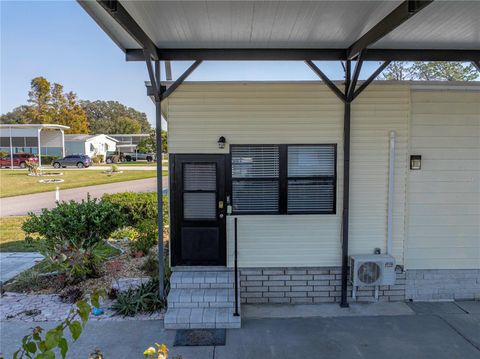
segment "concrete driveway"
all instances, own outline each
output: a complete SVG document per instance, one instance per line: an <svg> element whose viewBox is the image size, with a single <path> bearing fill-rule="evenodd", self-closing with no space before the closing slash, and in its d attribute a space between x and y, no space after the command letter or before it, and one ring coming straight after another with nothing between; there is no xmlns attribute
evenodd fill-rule
<svg viewBox="0 0 480 359"><path fill-rule="evenodd" d="M0 255L0 283L3 283L11 279L23 271L29 269L44 258L41 254L33 252L2 252Z"/></svg>
<svg viewBox="0 0 480 359"><path fill-rule="evenodd" d="M156 178L145 179L90 186L70 189L60 190L60 201L67 201L73 200L78 201L86 199L88 194L94 198L99 198L105 193L113 193L130 191L133 192L147 192L156 191ZM40 212L42 208L55 208L55 191L2 198L0 200L0 216L14 216L25 215L29 212ZM163 185L164 191L168 189L168 177L163 177Z"/></svg>
<svg viewBox="0 0 480 359"><path fill-rule="evenodd" d="M141 358L144 350L155 343L166 343L170 349L170 357L181 355L183 359L281 358L323 358L350 359L354 358L391 359L444 359L460 358L465 359L476 359L480 357L480 314L475 314L480 308L480 302L470 302L472 312L465 311L461 314L430 314L379 316L336 317L322 318L317 317L280 319L243 319L242 328L227 330L226 346L211 347L173 347L175 331L163 329L163 321L137 321L133 320L113 322L90 321L84 333L77 343L73 344L67 358L87 358L89 353L99 347L106 358ZM1 333L2 353L9 357L33 323L3 322Z"/></svg>

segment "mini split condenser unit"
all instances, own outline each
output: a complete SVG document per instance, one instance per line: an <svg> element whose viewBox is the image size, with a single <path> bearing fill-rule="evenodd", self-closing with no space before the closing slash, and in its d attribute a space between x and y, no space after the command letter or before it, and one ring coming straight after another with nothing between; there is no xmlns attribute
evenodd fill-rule
<svg viewBox="0 0 480 359"><path fill-rule="evenodd" d="M378 299L378 286L394 285L396 277L395 270L395 260L393 256L386 254L370 254L368 255L354 255L350 256L350 277L353 287L352 297L355 301L356 297L356 289L360 287L375 286L375 298Z"/></svg>

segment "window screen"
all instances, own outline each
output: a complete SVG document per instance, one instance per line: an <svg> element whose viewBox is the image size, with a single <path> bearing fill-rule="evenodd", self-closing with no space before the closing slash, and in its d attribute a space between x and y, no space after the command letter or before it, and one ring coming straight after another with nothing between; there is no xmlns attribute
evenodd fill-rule
<svg viewBox="0 0 480 359"><path fill-rule="evenodd" d="M335 145L310 145L300 146L288 145L288 192L287 209L288 213L309 212L319 212L332 213L335 209Z"/></svg>
<svg viewBox="0 0 480 359"><path fill-rule="evenodd" d="M279 150L278 146L272 145L253 145L249 146L232 146L232 197L233 211L237 213L278 213L279 207Z"/></svg>

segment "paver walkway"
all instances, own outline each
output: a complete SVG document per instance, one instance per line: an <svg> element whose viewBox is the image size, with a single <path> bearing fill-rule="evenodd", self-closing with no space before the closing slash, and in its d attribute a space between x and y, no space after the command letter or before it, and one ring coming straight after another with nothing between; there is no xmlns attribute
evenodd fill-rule
<svg viewBox="0 0 480 359"><path fill-rule="evenodd" d="M94 198L99 198L105 193L113 193L129 191L134 192L147 192L156 191L156 178L148 178L139 180L120 182L91 186L70 189L60 190L60 201L67 201L72 200L79 201L87 198L87 194ZM24 195L20 196L0 198L0 216L16 216L25 215L29 212L40 212L42 208L55 208L55 191ZM163 177L163 187L166 191L168 187L168 177Z"/></svg>
<svg viewBox="0 0 480 359"><path fill-rule="evenodd" d="M11 279L21 272L30 268L43 259L43 257L41 254L33 252L0 252L0 282L3 283Z"/></svg>

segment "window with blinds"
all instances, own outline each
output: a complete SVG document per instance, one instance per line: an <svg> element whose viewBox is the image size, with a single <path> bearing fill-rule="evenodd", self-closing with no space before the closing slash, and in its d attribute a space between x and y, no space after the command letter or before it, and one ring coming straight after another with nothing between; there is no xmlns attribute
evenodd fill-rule
<svg viewBox="0 0 480 359"><path fill-rule="evenodd" d="M253 145L251 146L231 146L232 170L232 197L233 211L236 213L278 213L279 209L279 150L278 146L272 145Z"/></svg>
<svg viewBox="0 0 480 359"><path fill-rule="evenodd" d="M319 213L331 214L335 213L336 199L336 144L327 145L231 145L232 171L232 200L233 212L237 214L256 213L260 214L275 213L286 214Z"/></svg>
<svg viewBox="0 0 480 359"><path fill-rule="evenodd" d="M307 212L320 213L331 213L335 211L335 180L336 156L335 145L288 145L288 188L287 213L303 213Z"/></svg>

